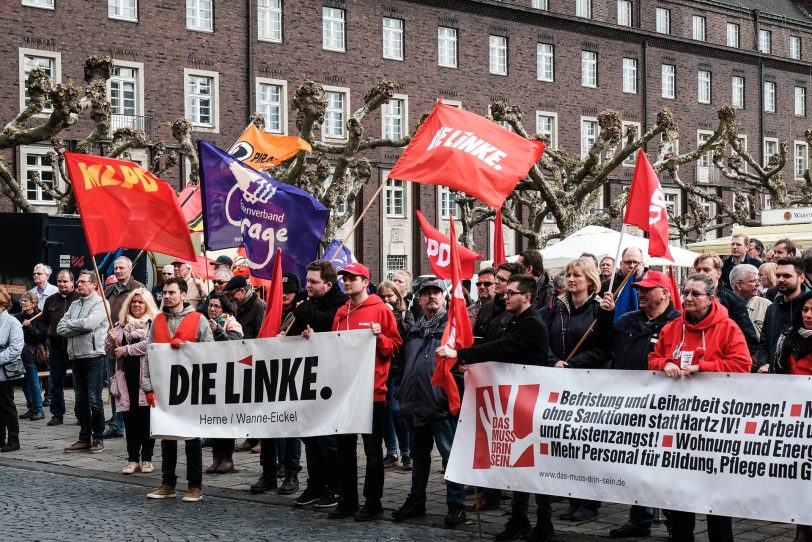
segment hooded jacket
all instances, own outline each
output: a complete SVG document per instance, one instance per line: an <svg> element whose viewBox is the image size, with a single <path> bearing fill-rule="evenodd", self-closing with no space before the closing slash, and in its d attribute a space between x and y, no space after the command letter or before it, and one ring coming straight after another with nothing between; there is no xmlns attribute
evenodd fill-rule
<svg viewBox="0 0 812 542"><path fill-rule="evenodd" d="M691 364L699 366L699 372L725 372L748 373L751 367L751 359L744 336L738 326L728 316L727 310L715 298L710 307L710 312L699 323L691 324L684 315L664 326L654 350L649 356L648 366L650 370L662 371L668 361L680 365L680 358L675 359L675 352L695 352ZM704 354L700 355L700 347L704 348Z"/></svg>
<svg viewBox="0 0 812 542"><path fill-rule="evenodd" d="M812 291L802 283L801 292L798 296L790 300L786 300L783 294L777 294L772 305L768 307L764 317L758 348L755 370L762 365L770 363L772 356L776 353L779 337L793 325L794 313L799 313L802 306L812 295Z"/></svg>
<svg viewBox="0 0 812 542"><path fill-rule="evenodd" d="M105 308L106 300L97 294L80 297L69 306L65 314L57 326L57 332L67 339L67 351L69 359L83 359L105 355L104 348L105 339L108 329Z"/></svg>
<svg viewBox="0 0 812 542"><path fill-rule="evenodd" d="M402 344L395 317L393 312L377 294L370 294L359 306L353 306L351 299L339 308L333 321L332 330L337 331L364 329L369 329L373 323L379 323L381 327L381 332L376 339L375 366L375 383L374 402L385 402L387 388L386 383L388 376L391 359L397 354Z"/></svg>

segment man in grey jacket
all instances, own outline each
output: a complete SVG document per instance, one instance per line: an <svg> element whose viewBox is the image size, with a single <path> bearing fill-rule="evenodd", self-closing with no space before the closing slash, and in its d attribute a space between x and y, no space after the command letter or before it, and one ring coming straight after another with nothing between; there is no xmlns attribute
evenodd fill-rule
<svg viewBox="0 0 812 542"><path fill-rule="evenodd" d="M98 293L97 277L92 271L83 270L79 275L75 283L79 298L71 304L57 326L57 333L67 339L67 350L69 359L72 363L75 405L80 427L79 440L64 449L65 453L87 452L96 453L103 451L104 414L102 391L104 383L106 358L104 351L105 336L108 328L105 307L106 302Z"/></svg>

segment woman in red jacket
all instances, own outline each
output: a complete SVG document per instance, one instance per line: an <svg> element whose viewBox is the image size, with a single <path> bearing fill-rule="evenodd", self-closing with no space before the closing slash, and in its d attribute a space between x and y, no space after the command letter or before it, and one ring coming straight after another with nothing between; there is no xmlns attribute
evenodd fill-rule
<svg viewBox="0 0 812 542"><path fill-rule="evenodd" d="M694 275L688 276L682 294L683 316L664 326L654 350L649 356L649 369L662 370L671 378L689 377L699 372L727 372L750 373L751 357L743 334L736 324L728 317L727 311L715 298L715 289L711 280L704 275ZM691 512L669 511L671 539L675 542L693 541L695 514ZM709 542L733 542L731 517L707 515Z"/></svg>

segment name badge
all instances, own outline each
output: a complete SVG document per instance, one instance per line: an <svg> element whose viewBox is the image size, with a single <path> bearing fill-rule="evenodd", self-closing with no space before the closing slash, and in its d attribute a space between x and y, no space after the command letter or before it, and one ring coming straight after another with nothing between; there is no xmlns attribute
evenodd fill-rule
<svg viewBox="0 0 812 542"><path fill-rule="evenodd" d="M688 352L682 352L680 359L680 365L681 369L685 369L692 364L694 354L693 350Z"/></svg>

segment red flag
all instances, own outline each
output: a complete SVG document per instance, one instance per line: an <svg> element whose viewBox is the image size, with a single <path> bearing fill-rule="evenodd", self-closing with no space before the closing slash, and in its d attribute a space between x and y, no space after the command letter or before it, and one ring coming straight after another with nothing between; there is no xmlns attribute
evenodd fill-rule
<svg viewBox="0 0 812 542"><path fill-rule="evenodd" d="M635 170L626 207L623 223L634 225L649 233L648 254L653 257L661 257L674 261L668 245L669 235L669 225L664 196L659 180L644 152L640 148L638 152Z"/></svg>
<svg viewBox="0 0 812 542"><path fill-rule="evenodd" d="M258 338L276 337L280 331L282 320L282 304L283 300L282 277L282 253L280 248L277 248L270 288L269 290L265 316L261 328L258 333Z"/></svg>
<svg viewBox="0 0 812 542"><path fill-rule="evenodd" d="M451 221L451 270L452 292L448 310L448 320L440 343L456 350L473 344L474 339L462 289L460 268L454 221L452 217ZM451 370L458 360L436 356L436 367L431 381L432 385L442 388L448 399L449 409L452 415L456 415L460 408L460 396Z"/></svg>
<svg viewBox="0 0 812 542"><path fill-rule="evenodd" d="M77 202L91 255L113 251L121 247L147 250L195 261L196 257L191 240L188 226L173 189L165 182L131 162L69 152L65 154L69 175Z"/></svg>
<svg viewBox="0 0 812 542"><path fill-rule="evenodd" d="M502 224L502 215L501 208L496 209L496 215L494 220L493 259L492 267L496 267L502 263L506 262L503 227Z"/></svg>
<svg viewBox="0 0 812 542"><path fill-rule="evenodd" d="M676 309L683 313L681 301L680 291L677 283L675 278L673 266L669 266L669 271L670 289L671 299Z"/></svg>
<svg viewBox="0 0 812 542"><path fill-rule="evenodd" d="M541 158L545 147L543 142L524 138L478 115L438 102L388 175L390 179L406 180L419 183L448 186L466 193L495 208L500 208L517 183L526 176L531 167Z"/></svg>
<svg viewBox="0 0 812 542"><path fill-rule="evenodd" d="M452 279L451 258L452 249L449 237L443 234L431 225L418 209L416 213L426 240L427 253L433 274L444 281ZM459 262L461 277L472 277L475 271L475 261L481 259L482 255L461 246L456 247L459 254Z"/></svg>

